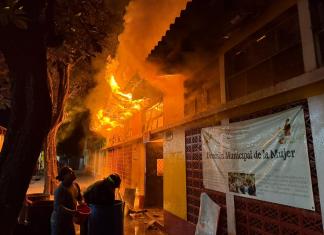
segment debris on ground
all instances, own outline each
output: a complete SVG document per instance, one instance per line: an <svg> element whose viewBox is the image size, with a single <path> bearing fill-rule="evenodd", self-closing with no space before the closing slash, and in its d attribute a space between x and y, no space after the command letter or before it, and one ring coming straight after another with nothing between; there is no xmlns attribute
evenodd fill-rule
<svg viewBox="0 0 324 235"><path fill-rule="evenodd" d="M148 222L147 226L147 230L158 230L158 227L156 225L156 221L154 220L150 220L152 221Z"/></svg>
<svg viewBox="0 0 324 235"><path fill-rule="evenodd" d="M128 212L133 214L144 213L148 211L146 209L138 210L133 209L129 209L129 211Z"/></svg>
<svg viewBox="0 0 324 235"><path fill-rule="evenodd" d="M130 213L129 216L133 219L144 219L145 217L143 213Z"/></svg>

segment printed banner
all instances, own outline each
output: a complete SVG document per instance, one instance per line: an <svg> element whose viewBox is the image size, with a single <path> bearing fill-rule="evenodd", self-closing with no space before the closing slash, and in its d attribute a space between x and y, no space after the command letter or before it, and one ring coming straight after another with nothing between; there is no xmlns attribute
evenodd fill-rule
<svg viewBox="0 0 324 235"><path fill-rule="evenodd" d="M203 180L205 188L223 192L228 192L240 196L253 198L261 200L290 206L304 209L315 210L312 188L305 129L304 113L302 107L298 107L279 113L255 119L234 123L227 126L221 126L206 128L202 129L202 138L203 148L202 152L203 168Z"/></svg>

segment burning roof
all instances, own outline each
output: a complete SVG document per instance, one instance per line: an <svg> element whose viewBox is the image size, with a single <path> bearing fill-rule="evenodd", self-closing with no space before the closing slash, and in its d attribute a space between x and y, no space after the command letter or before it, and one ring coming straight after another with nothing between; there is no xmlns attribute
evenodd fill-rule
<svg viewBox="0 0 324 235"><path fill-rule="evenodd" d="M163 1L149 0L130 1L125 17L124 32L118 37L119 45L117 50L117 54L112 60L110 57L104 66L105 68L97 77L98 86L94 89L87 102L92 114L92 129L109 132L118 127L122 127L126 121L136 113L153 105L155 101L160 99L165 86L159 87L163 85L163 79L157 78L157 69L153 66L149 65L146 60L147 56L157 42L167 30L171 22L173 22L180 12L186 5L188 0L167 0Z"/></svg>

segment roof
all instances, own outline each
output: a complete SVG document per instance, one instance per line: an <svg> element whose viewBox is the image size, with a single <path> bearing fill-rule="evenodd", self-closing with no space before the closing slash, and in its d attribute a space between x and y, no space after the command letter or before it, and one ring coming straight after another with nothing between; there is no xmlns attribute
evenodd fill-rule
<svg viewBox="0 0 324 235"><path fill-rule="evenodd" d="M274 2L273 0L192 0L176 19L174 23L170 25L169 29L148 56L147 60L162 65L162 69L168 72L179 72L178 70L190 61L190 56L200 54L208 56L223 44L228 34L238 28L244 23L251 21L261 14L268 5Z"/></svg>

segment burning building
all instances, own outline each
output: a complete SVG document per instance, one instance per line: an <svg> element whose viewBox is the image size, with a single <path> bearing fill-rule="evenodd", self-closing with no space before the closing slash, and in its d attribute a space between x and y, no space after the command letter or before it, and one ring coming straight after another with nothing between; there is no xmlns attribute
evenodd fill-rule
<svg viewBox="0 0 324 235"><path fill-rule="evenodd" d="M111 63L104 81L111 91L105 108L96 108L94 127L103 131L108 140L107 147L93 155L88 166L99 178L110 172L120 173L123 179L123 188L136 189L135 206L164 208L164 225L169 234L194 234L199 215L201 193L206 192L221 208L217 234L323 234L324 188L324 172L321 155L323 134L324 102L324 54L323 25L324 3L320 0L251 1L231 0L194 0L188 2L185 8L159 39L152 37L149 44L144 42L146 52L137 54L138 50L135 43L121 44L117 61L122 62L114 72L115 62ZM308 203L294 203L292 197L298 197L301 189L296 186L300 181L282 185L276 180L278 196L269 198L269 189L261 189L261 181L272 176L271 166L260 173L257 167L239 169L241 162L235 162L235 171L226 173L225 181L215 182L208 177L224 170L217 164L227 157L232 160L245 156L242 164L255 155L267 157L265 149L252 151L250 142L239 152L240 143L254 139L247 134L253 124L265 120L261 126L261 133L272 119L296 109L302 110L296 116L303 117L297 129L292 119L285 119L275 133L280 137L277 142L272 138L261 145L268 146L271 140L285 159L291 159L295 150L282 149L285 144L294 142L289 139L295 129L301 131L304 155L299 153L300 161L307 161L291 174L290 179L295 179L294 172L306 182ZM210 139L214 150L219 144L216 140L222 136L222 141L229 141L233 136L233 131L245 127L241 141L227 146L228 152L211 153L205 157L206 147ZM269 149L269 156L278 161L282 159L276 151ZM133 55L125 54L127 44L136 48ZM178 14L187 1L182 1L178 8ZM282 189L295 184L292 192ZM233 184L240 181L244 182L238 188ZM288 167L294 163L278 164ZM216 129L221 135L212 135ZM206 162L211 163L210 168L206 167ZM136 10L136 4L129 7ZM155 46L151 43L160 40ZM255 136L263 136L256 132Z"/></svg>
<svg viewBox="0 0 324 235"><path fill-rule="evenodd" d="M119 45L116 58L108 58L105 65L99 65L106 68L97 77L98 85L89 97L87 102L92 114L91 129L99 133L106 138L106 145L99 151L92 152L87 159L86 167L98 178L104 177L110 173L115 172L121 175L122 179L121 191L126 193L128 189L135 191L135 206L140 208L147 207L163 208L163 138L150 140L150 132L163 127L172 119L177 116L178 121L182 119L183 105L173 106L173 115L165 116L164 107L165 103L174 104L175 98L183 101L183 84L184 79L182 75L159 76L157 68L146 61L147 56L174 20L186 6L187 0L170 0L161 2L140 0L129 3L125 17L124 31L119 38ZM176 89L180 89L172 99L172 94Z"/></svg>

